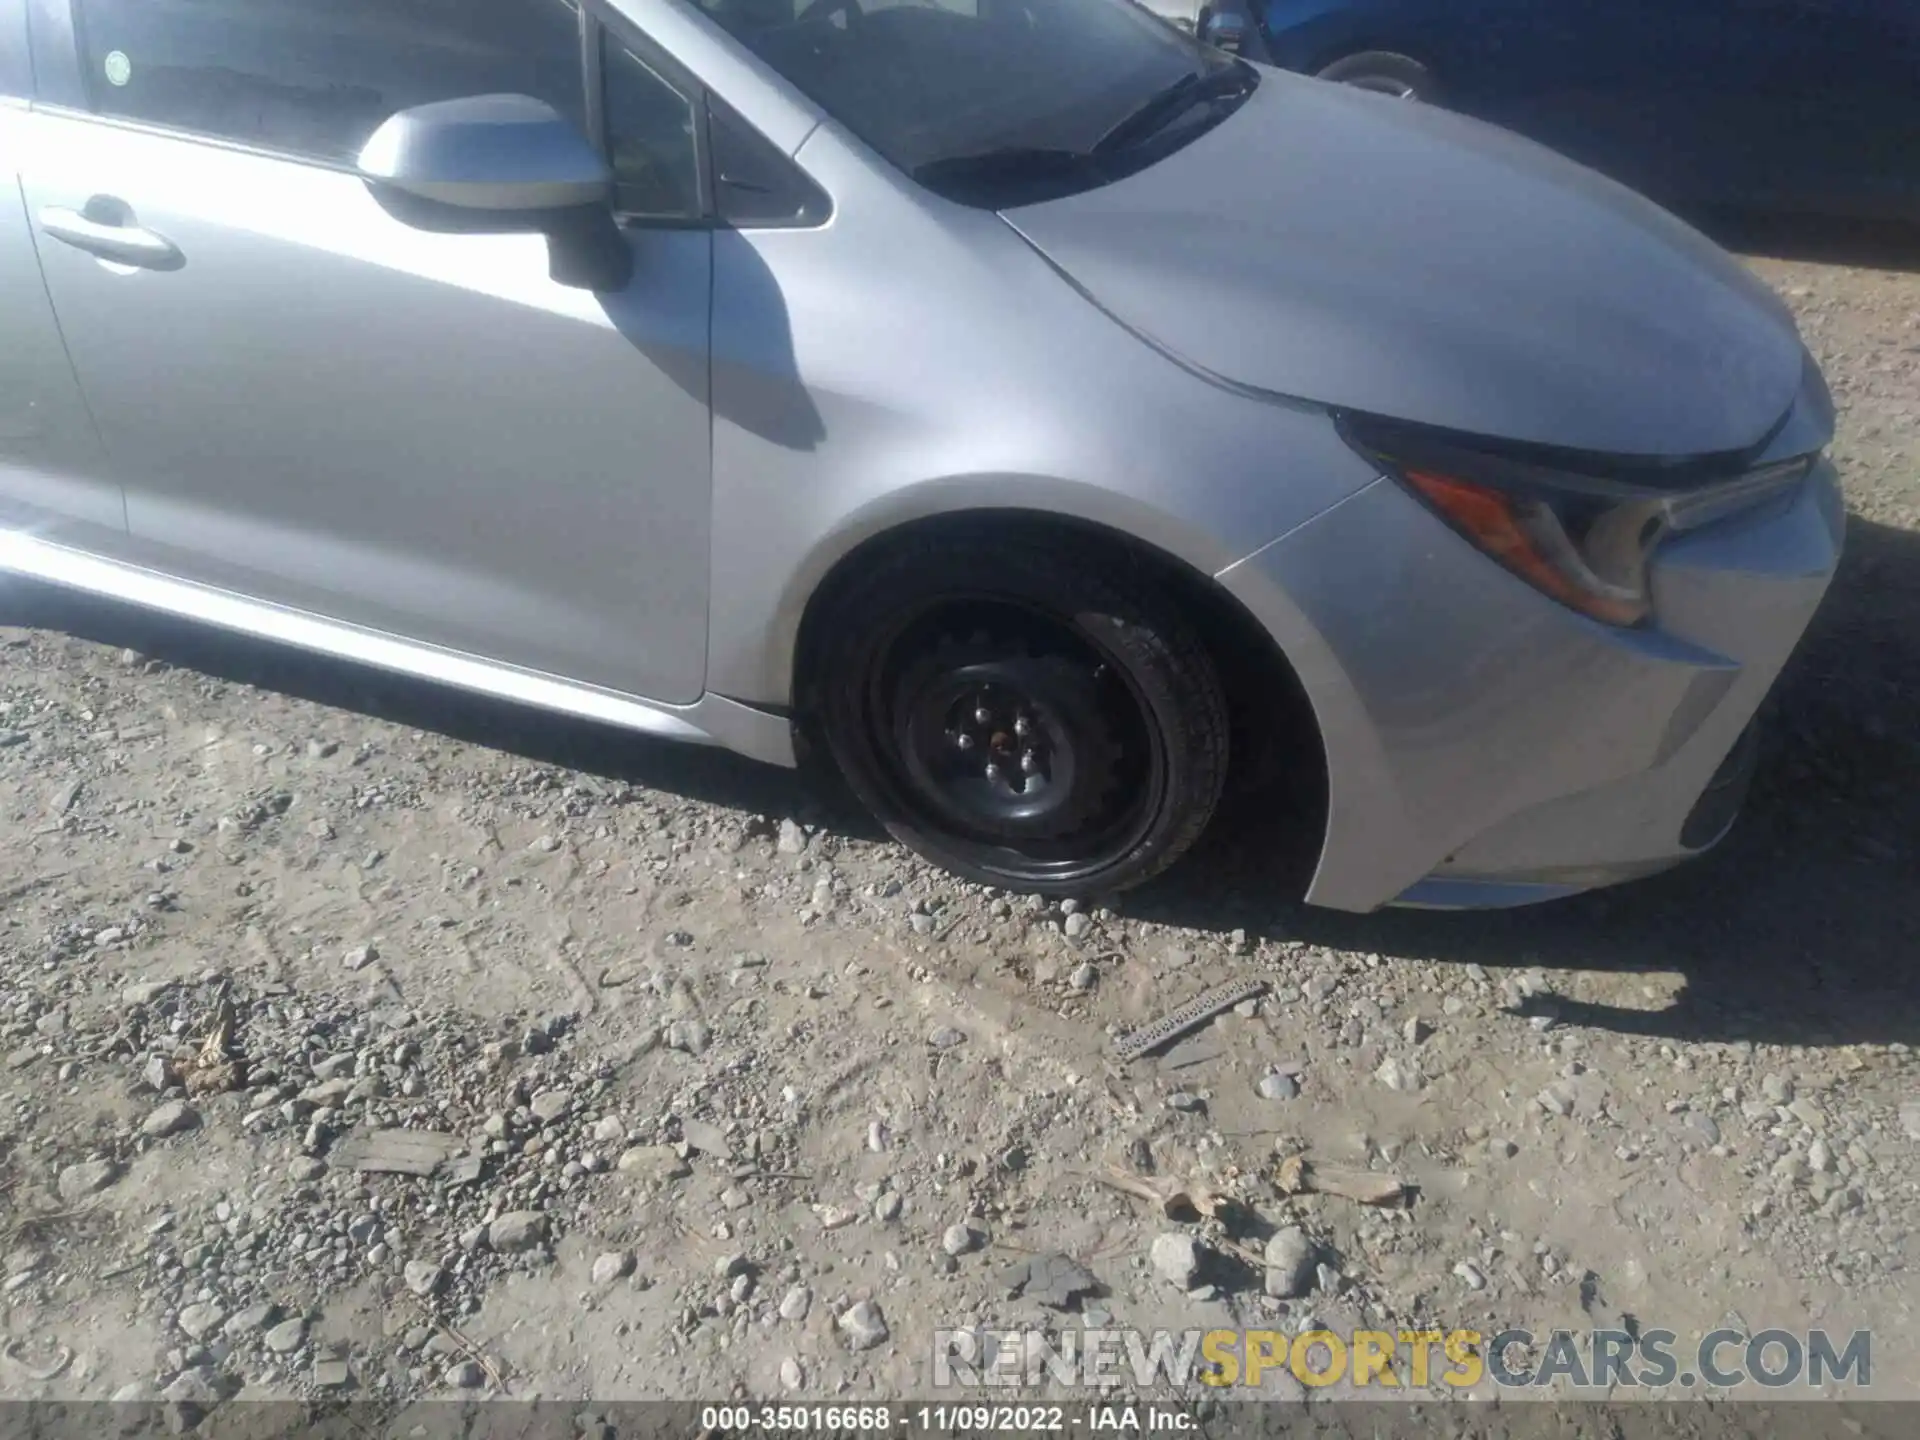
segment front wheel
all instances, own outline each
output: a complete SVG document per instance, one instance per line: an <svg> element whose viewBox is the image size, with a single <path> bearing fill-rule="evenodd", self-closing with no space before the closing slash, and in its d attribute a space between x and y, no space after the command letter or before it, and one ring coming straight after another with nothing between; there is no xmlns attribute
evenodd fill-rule
<svg viewBox="0 0 1920 1440"><path fill-rule="evenodd" d="M830 750L853 791L898 840L965 878L1031 893L1078 896L1117 892L1159 874L1197 841L1219 802L1227 771L1229 722L1224 690L1204 645L1148 568L1125 555L1075 549L1075 542L946 535L913 541L863 569L831 596L814 626L814 711Z"/></svg>

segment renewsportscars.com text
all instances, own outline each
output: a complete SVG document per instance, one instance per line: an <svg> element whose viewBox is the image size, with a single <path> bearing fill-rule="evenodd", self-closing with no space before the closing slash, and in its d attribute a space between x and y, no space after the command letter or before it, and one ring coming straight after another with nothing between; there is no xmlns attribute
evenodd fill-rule
<svg viewBox="0 0 1920 1440"><path fill-rule="evenodd" d="M1686 1346L1675 1332L1661 1329L1532 1332L1515 1328L1491 1334L1475 1330L1312 1330L1293 1337L1276 1330L1149 1331L1113 1328L1063 1332L973 1329L935 1331L933 1382L936 1388L1108 1387L1200 1384L1257 1389L1281 1371L1309 1388L1342 1384L1374 1390L1470 1389L1488 1382L1497 1388L1715 1389L1847 1386L1864 1389L1872 1383L1872 1333L1862 1330L1839 1335L1820 1330L1712 1331Z"/></svg>

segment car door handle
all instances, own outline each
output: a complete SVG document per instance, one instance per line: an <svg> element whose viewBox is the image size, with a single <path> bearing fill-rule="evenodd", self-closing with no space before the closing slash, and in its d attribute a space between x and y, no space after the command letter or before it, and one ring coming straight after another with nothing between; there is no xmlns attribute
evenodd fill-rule
<svg viewBox="0 0 1920 1440"><path fill-rule="evenodd" d="M60 206L49 206L40 211L39 220L43 233L107 260L153 270L174 270L183 267L185 257L176 245L159 233L136 225L108 223L94 219L79 211Z"/></svg>

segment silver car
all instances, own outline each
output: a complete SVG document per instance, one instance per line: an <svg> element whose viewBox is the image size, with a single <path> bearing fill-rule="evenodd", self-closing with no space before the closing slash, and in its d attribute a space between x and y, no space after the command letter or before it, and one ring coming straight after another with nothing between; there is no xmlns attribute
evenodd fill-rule
<svg viewBox="0 0 1920 1440"><path fill-rule="evenodd" d="M896 837L965 876L1029 893L1102 894L1146 880L1194 845L1227 792L1276 773L1325 774L1310 902L1342 909L1522 904L1645 874L1711 846L1732 822L1753 757L1751 720L1830 582L1843 537L1826 389L1780 303L1706 240L1614 185L1493 128L1231 58L1118 0L0 0L0 565L28 576L470 690L790 765L811 733Z"/></svg>

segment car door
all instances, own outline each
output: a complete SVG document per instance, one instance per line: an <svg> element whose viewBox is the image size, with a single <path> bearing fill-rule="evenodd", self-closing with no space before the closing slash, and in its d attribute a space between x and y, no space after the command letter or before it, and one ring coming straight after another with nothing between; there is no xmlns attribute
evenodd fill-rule
<svg viewBox="0 0 1920 1440"><path fill-rule="evenodd" d="M98 438L75 380L42 279L35 238L21 190L17 159L23 152L32 91L24 0L0 0L0 546L22 535L85 546L121 536L126 526L121 491L108 475Z"/></svg>
<svg viewBox="0 0 1920 1440"><path fill-rule="evenodd" d="M22 176L53 303L125 500L134 557L169 574L441 647L668 703L694 701L703 692L710 485L707 361L711 268L691 92L603 38L598 19L556 0L72 0L67 62L27 131ZM531 93L581 121L602 114L604 76L658 132L625 139L647 157L649 184L620 190L653 210L624 216L635 276L623 292L598 294L554 282L540 236L430 233L390 217L350 167L361 143L390 114L411 105L488 92Z"/></svg>

